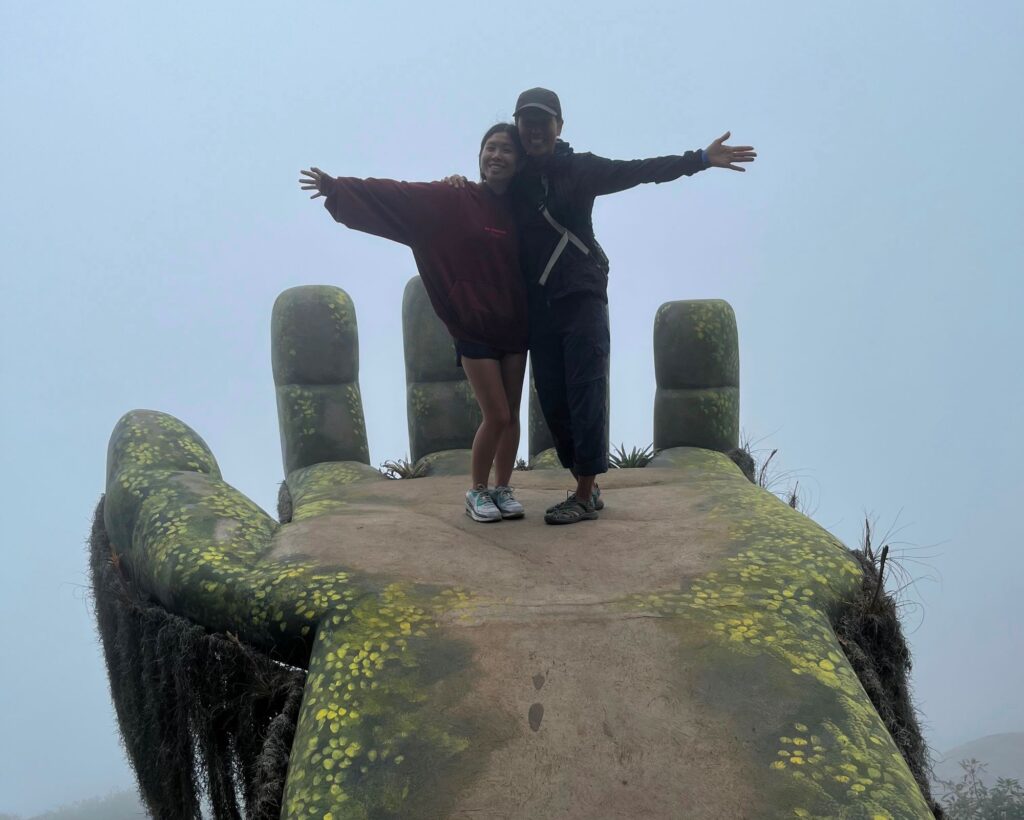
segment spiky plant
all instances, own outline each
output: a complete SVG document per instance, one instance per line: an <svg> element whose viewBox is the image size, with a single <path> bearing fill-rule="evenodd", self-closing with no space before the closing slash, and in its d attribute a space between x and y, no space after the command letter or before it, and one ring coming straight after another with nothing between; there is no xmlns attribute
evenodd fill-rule
<svg viewBox="0 0 1024 820"><path fill-rule="evenodd" d="M426 474L426 464L422 461L414 463L405 458L400 458L395 460L389 460L384 462L379 469L381 473L390 479L407 479L424 477Z"/></svg>
<svg viewBox="0 0 1024 820"><path fill-rule="evenodd" d="M618 448L614 448L609 455L609 462L612 467L617 469L628 468L645 468L655 455L653 444L648 445L641 449L634 446L627 454L623 444L619 444Z"/></svg>

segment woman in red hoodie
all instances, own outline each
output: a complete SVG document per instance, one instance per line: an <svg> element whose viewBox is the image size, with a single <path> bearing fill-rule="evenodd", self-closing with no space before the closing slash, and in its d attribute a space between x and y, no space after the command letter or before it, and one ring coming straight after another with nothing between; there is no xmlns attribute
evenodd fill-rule
<svg viewBox="0 0 1024 820"><path fill-rule="evenodd" d="M482 182L457 189L442 182L418 183L330 176L316 167L302 171L301 188L314 191L312 198L325 196L325 206L338 223L410 246L431 304L454 338L458 362L464 368L484 416L472 447L472 489L466 493L466 514L480 522L523 517L524 511L509 485L520 438L519 409L526 363L527 333L525 285L519 268L518 237L506 191L523 158L515 125L501 123L489 129L482 140L479 161ZM495 470L496 487L487 488L492 464Z"/></svg>

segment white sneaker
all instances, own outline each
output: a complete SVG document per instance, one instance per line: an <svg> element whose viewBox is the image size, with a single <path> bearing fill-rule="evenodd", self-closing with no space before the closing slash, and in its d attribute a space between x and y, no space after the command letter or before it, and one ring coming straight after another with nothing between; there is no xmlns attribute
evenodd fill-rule
<svg viewBox="0 0 1024 820"><path fill-rule="evenodd" d="M466 492L465 510L467 515L477 522L492 522L501 520L502 515L498 508L493 501L490 494L486 489L478 491L474 489Z"/></svg>
<svg viewBox="0 0 1024 820"><path fill-rule="evenodd" d="M494 487L490 494L493 502L500 512L502 519L515 519L523 517L525 512L523 505L515 498L511 487L504 485Z"/></svg>

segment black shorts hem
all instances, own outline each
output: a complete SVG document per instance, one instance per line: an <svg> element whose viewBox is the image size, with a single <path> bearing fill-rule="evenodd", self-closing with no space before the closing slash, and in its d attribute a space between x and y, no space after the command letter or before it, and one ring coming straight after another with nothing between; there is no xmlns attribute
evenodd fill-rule
<svg viewBox="0 0 1024 820"><path fill-rule="evenodd" d="M489 359L500 360L510 355L525 354L525 351L504 350L485 344L455 339L456 367L462 367L462 358L475 359Z"/></svg>

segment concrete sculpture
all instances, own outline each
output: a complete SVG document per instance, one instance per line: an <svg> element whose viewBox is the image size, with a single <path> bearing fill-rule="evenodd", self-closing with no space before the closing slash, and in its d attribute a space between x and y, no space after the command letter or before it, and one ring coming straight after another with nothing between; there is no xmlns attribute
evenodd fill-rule
<svg viewBox="0 0 1024 820"><path fill-rule="evenodd" d="M542 421L530 418L532 470L515 474L528 518L483 529L461 515L470 441L479 418L447 339L414 279L406 291L403 317L411 455L430 477L391 482L370 465L359 387L356 312L347 294L333 287L300 287L281 294L273 313L273 361L286 480L283 522L276 521L223 480L213 455L197 433L170 415L145 410L126 413L111 435L101 526L112 565L150 604L306 672L280 811L285 818L592 818L931 817L928 802L838 642L833 625L863 590L864 568L836 538L747 479L724 452L737 446L739 373L735 319L724 301L674 302L660 308L655 323L655 460L645 469L612 471L601 481L609 507L598 522L569 528L544 527L539 510L566 481L542 447Z"/></svg>

